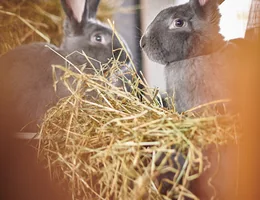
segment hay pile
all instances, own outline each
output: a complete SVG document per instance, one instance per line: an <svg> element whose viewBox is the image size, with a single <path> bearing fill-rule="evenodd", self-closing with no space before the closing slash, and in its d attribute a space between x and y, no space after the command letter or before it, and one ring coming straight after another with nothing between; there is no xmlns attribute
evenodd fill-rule
<svg viewBox="0 0 260 200"><path fill-rule="evenodd" d="M63 99L54 107L47 112L40 133L41 139L39 149L40 158L47 160L49 170L53 179L67 184L73 199L114 199L119 200L136 199L183 199L184 196L193 199L198 198L189 191L189 183L200 176L205 166L202 151L207 145L213 143L220 145L237 138L237 117L228 115L217 116L208 114L199 118L191 113L187 113L180 115L173 111L162 108L160 97L157 90L149 87L136 73L133 67L127 71L133 76L129 82L124 78L124 74L120 73L119 68L126 63L119 63L116 58L111 69L124 84L120 87L115 87L112 83L115 79L115 74L111 80L101 71L93 75L74 73L60 66L55 66L66 71L64 81L73 95ZM66 84L67 77L74 79L74 87ZM126 92L127 86L131 88L131 92ZM94 97L88 94L96 94ZM144 87L139 88L140 84Z"/></svg>
<svg viewBox="0 0 260 200"><path fill-rule="evenodd" d="M13 0L11 1L0 1L0 25L1 29L0 40L0 55L10 50L19 45L26 44L37 41L38 42L40 41L54 44L59 46L63 35L62 20L63 22L64 15L60 4L60 0L41 0L37 1L33 0ZM115 12L120 12L120 7L123 1L124 0L102 0L98 10L97 17L102 21L107 22L107 19L112 19Z"/></svg>

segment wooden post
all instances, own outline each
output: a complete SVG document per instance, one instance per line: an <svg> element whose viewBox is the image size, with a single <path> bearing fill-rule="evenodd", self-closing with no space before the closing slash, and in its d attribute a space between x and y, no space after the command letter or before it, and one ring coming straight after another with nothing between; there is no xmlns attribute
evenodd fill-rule
<svg viewBox="0 0 260 200"><path fill-rule="evenodd" d="M245 66L240 72L242 76L246 74L250 78L245 79L248 81L242 81L238 84L240 88L246 88L244 94L247 98L247 101L240 105L245 108L245 112L243 114L244 129L243 144L240 148L240 166L240 176L239 191L238 200L242 200L249 199L256 200L260 198L259 181L260 164L259 155L260 145L259 111L260 111L259 106L260 94L259 90L260 78L260 67L258 59L260 54L259 50L260 38L260 0L252 0L245 38L252 41L253 46L249 49L245 50L243 56L247 61Z"/></svg>

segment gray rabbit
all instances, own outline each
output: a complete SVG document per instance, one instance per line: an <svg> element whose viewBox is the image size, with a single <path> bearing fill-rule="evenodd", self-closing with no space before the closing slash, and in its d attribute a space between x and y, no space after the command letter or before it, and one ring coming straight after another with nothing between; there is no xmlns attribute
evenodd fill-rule
<svg viewBox="0 0 260 200"><path fill-rule="evenodd" d="M219 22L221 16L218 9L218 0L191 0L187 3L182 5L167 8L161 11L155 18L149 26L140 41L140 46L151 60L165 65L166 86L167 92L170 97L174 96L175 107L178 112L182 112L203 104L218 100L230 98L230 92L232 85L231 66L235 66L235 61L231 60L236 56L237 47L234 43L225 41L223 37L219 32Z"/></svg>
<svg viewBox="0 0 260 200"><path fill-rule="evenodd" d="M34 43L32 44L20 46L0 57L0 89L1 93L0 104L0 111L3 129L12 129L16 132L26 125L27 131L37 131L37 125L49 107L53 105L61 98L70 95L68 91L60 82L57 87L57 92L54 91L53 80L52 65L65 65L65 60L48 48L45 43ZM113 31L109 26L102 23L96 19L96 13L100 0L85 0L81 1L65 0L60 0L66 15L64 26L64 38L60 48L53 45L48 45L64 57L75 51L84 51L86 55L103 63L107 63L113 56L116 58L121 55L119 61L125 61L127 58L126 53L120 53L121 46L119 40L113 36ZM79 54L74 54L67 58L74 64L80 65L87 62L86 58ZM100 63L93 61L93 65L99 69ZM86 69L87 74L94 71L92 67ZM62 76L63 71L56 71L57 77Z"/></svg>
<svg viewBox="0 0 260 200"><path fill-rule="evenodd" d="M170 96L174 96L174 101L177 112L183 112L199 105L217 100L229 98L232 96L231 92L234 86L233 76L238 69L239 63L237 63L238 58L242 56L239 45L239 41L225 41L223 37L219 32L219 22L221 16L218 9L218 0L190 0L188 3L177 6L166 8L159 13L148 27L141 39L140 46L151 60L165 65L165 71L167 92ZM236 145L224 145L220 147L221 158L219 165L213 164L210 169L203 173L203 176L191 183L191 191L198 195L199 199L211 199L215 194L211 188L206 188L209 178L211 178L213 173L217 172L220 178L214 181L214 185L219 199L233 199L236 180L230 170L236 171L234 164L237 157ZM210 161L217 163L216 158L216 147L211 147L205 150L204 155L208 156ZM230 179L224 181L224 174L230 174ZM169 190L168 185L164 184L163 192ZM166 174L171 181L174 174ZM233 161L228 157L232 156Z"/></svg>

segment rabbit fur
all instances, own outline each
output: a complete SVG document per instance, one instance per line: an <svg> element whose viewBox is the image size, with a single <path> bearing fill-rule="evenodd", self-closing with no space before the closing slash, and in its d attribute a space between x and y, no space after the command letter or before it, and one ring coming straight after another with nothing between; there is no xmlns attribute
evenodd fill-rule
<svg viewBox="0 0 260 200"><path fill-rule="evenodd" d="M148 27L141 39L140 46L150 59L161 64L165 65L165 69L166 87L169 97L174 97L175 108L177 112L182 112L203 104L218 100L230 98L230 91L232 80L230 75L231 71L231 66L235 66L236 62L234 58L238 49L236 44L229 41L225 41L223 37L219 32L219 22L221 16L218 9L218 0L191 0L187 3L182 5L166 8L159 13Z"/></svg>
<svg viewBox="0 0 260 200"><path fill-rule="evenodd" d="M63 84L58 83L57 88L57 92L54 91L53 80L52 65L65 65L65 60L58 55L66 56L75 51L79 52L84 51L86 55L98 61L92 63L96 68L100 68L100 63L106 63L114 56L116 59L120 55L119 61L126 61L126 53L120 53L121 45L119 41L116 37L112 37L114 31L109 27L96 19L96 14L100 0L85 0L81 1L65 0L60 0L63 7L66 17L64 24L64 37L60 48L50 44L40 43L34 43L20 46L12 50L0 57L0 89L1 93L0 106L3 129L8 128L18 132L22 127L26 126L25 131L38 131L36 124L40 123L43 116L49 107L53 105L61 98L70 94ZM68 57L68 60L77 65L81 65L88 62L83 55L75 53ZM95 70L91 67L85 69L85 73L91 73ZM64 73L57 69L56 74L58 78ZM46 44L55 50L58 54L46 47Z"/></svg>
<svg viewBox="0 0 260 200"><path fill-rule="evenodd" d="M225 41L223 37L219 32L219 22L221 16L218 9L218 0L190 0L188 3L167 8L161 11L150 24L146 30L140 41L140 45L143 50L150 59L161 64L165 65L166 90L169 96L174 98L175 110L180 113L200 105L217 100L231 98L231 91L233 87L233 81L234 67L237 67L237 56L240 51L237 42L229 41ZM210 199L215 195L214 191L205 187L213 173L217 171L220 178L224 175L229 174L231 169L234 169L234 162L228 160L229 156L236 160L236 147L229 145L224 145L220 147L221 154L224 158L220 162L220 169L217 164L212 165L209 170L204 173L202 177L191 183L190 189L202 200ZM232 199L229 195L235 196L235 186L236 179L230 173L230 179L226 180L224 183L220 180L214 180L214 186L216 190L218 199ZM210 160L216 160L216 155L209 149L205 149L204 155L208 156ZM174 174L167 174L167 178L171 180ZM165 187L163 192L168 191ZM217 148L212 147L213 151Z"/></svg>

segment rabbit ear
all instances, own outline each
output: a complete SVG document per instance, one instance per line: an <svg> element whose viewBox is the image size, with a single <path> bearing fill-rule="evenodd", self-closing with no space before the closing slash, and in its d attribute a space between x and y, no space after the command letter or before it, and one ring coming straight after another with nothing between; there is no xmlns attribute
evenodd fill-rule
<svg viewBox="0 0 260 200"><path fill-rule="evenodd" d="M92 18L96 18L96 14L98 9L98 6L100 2L100 0L86 0L87 7L88 9L86 14L87 19Z"/></svg>
<svg viewBox="0 0 260 200"><path fill-rule="evenodd" d="M95 18L100 0L61 0L61 2L65 12L69 18L73 18L79 23L81 23L83 19L85 20L91 18Z"/></svg>
<svg viewBox="0 0 260 200"><path fill-rule="evenodd" d="M67 16L64 22L64 29L65 35L74 35L81 34L83 31L84 25L83 27L84 21L84 16L86 12L87 9L86 0L61 0L61 4L66 15Z"/></svg>
<svg viewBox="0 0 260 200"><path fill-rule="evenodd" d="M81 23L83 18L84 13L87 8L86 4L86 0L61 0L61 3L63 7L64 11L69 19L74 23Z"/></svg>
<svg viewBox="0 0 260 200"><path fill-rule="evenodd" d="M198 17L203 18L210 18L213 13L217 13L216 12L218 9L218 0L190 0L189 2L192 8Z"/></svg>
<svg viewBox="0 0 260 200"><path fill-rule="evenodd" d="M190 0L190 3L193 4L197 4L202 7L209 3L210 2L215 2L216 4L216 0Z"/></svg>
<svg viewBox="0 0 260 200"><path fill-rule="evenodd" d="M199 4L202 6L203 6L210 0L199 0Z"/></svg>
<svg viewBox="0 0 260 200"><path fill-rule="evenodd" d="M65 23L64 30L66 35L76 34L80 34L84 31L84 26L89 19L91 18L95 18L96 16L97 10L100 0L61 0L61 3L63 7L64 11L67 16Z"/></svg>

